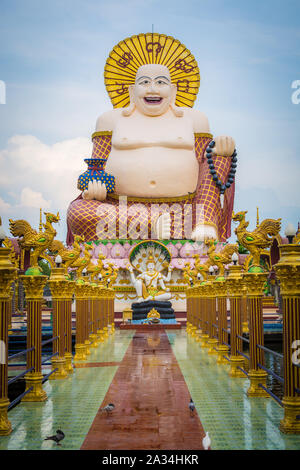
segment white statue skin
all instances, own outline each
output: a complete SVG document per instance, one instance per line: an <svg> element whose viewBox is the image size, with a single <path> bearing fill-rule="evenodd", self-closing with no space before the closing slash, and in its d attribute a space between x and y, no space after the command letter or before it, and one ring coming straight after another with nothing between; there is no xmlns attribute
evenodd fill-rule
<svg viewBox="0 0 300 470"><path fill-rule="evenodd" d="M121 195L151 198L182 196L195 191L198 178L199 167L194 148L194 133L210 133L208 119L203 113L195 109L184 107L180 108L175 106L176 92L176 85L171 83L170 73L167 67L157 64L149 64L140 67L137 72L135 84L129 86L130 104L128 108L117 108L102 114L97 120L96 131L112 131L112 147L106 166L106 171L116 177L116 193ZM215 138L214 153L226 157L232 155L235 147L235 142L231 137L221 136ZM92 182L83 194L84 199L104 200L106 196L106 186L98 182ZM192 238L200 241L207 237L217 237L215 227L200 225L193 231ZM162 238L168 238L168 228L160 234ZM166 227L166 220L161 224Z"/></svg>
<svg viewBox="0 0 300 470"><path fill-rule="evenodd" d="M147 271L142 273L136 277L134 275L132 266L128 266L127 269L129 270L132 283L136 290L137 296L138 297L137 302L141 302L151 300L163 301L170 300L172 296L169 291L170 289L165 286L164 281L169 282L171 278L171 273L173 268L170 265L168 269L168 274L169 275L165 276L160 273L158 275L153 281L153 275L157 273L154 263L149 262L147 266ZM149 296L144 299L142 294L143 290L142 286L144 281L146 289L151 282L152 281L152 287L156 288L160 287L164 293L159 294L154 297Z"/></svg>

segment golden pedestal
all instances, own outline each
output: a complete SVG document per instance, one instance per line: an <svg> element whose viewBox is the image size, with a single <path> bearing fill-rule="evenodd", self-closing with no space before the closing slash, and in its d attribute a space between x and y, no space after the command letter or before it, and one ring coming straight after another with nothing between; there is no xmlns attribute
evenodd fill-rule
<svg viewBox="0 0 300 470"><path fill-rule="evenodd" d="M287 434L300 434L300 419L297 417L300 416L300 396L296 397L283 398L282 402L284 407L284 417L280 424L280 431Z"/></svg>
<svg viewBox="0 0 300 470"><path fill-rule="evenodd" d="M267 373L264 371L260 369L261 370L249 370L248 377L250 381L250 386L247 391L247 396L252 397L259 397L270 398L270 395L262 388L261 388L259 384L264 385L262 386L266 387Z"/></svg>
<svg viewBox="0 0 300 470"><path fill-rule="evenodd" d="M23 397L22 401L27 402L36 402L45 401L47 397L46 393L43 389L42 384L43 376L41 372L41 353L42 349L41 344L42 333L41 314L41 303L43 296L43 290L48 279L47 276L37 275L24 275L19 277L22 281L25 291L27 303L27 349L34 348L34 350L27 354L27 369L34 368L34 372L30 372L25 375L26 385L26 390L33 387L31 391Z"/></svg>
<svg viewBox="0 0 300 470"><path fill-rule="evenodd" d="M26 390L32 387L33 387L33 389L23 397L21 401L24 402L42 402L47 400L47 395L42 386L43 375L40 373L29 373L25 375L26 383Z"/></svg>
<svg viewBox="0 0 300 470"><path fill-rule="evenodd" d="M55 372L49 376L49 380L62 379L66 378L68 377L68 373L66 369L66 361L65 357L61 357L56 359L54 357L52 360L52 370L58 369Z"/></svg>
<svg viewBox="0 0 300 470"><path fill-rule="evenodd" d="M10 403L10 402L7 398L4 398L0 399L0 436L9 435L12 431L11 423L8 419L8 412L7 410Z"/></svg>

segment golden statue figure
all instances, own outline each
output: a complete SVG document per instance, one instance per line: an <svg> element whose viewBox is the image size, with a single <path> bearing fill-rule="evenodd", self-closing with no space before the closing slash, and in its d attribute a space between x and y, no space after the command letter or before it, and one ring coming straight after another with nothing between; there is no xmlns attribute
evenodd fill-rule
<svg viewBox="0 0 300 470"><path fill-rule="evenodd" d="M129 259L131 263L127 268L129 270L131 281L137 292L137 302L141 302L150 300L161 301L167 301L171 299L170 289L166 287L164 283L170 281L173 268L170 264L171 257L169 252L165 246L160 243L155 241L143 242L134 247L129 256ZM163 275L161 271L166 268L168 268L168 272L167 276ZM134 274L134 268L138 270L140 273L136 278Z"/></svg>
<svg viewBox="0 0 300 470"><path fill-rule="evenodd" d="M19 237L19 243L22 249L32 250L30 258L30 272L37 274L41 270L38 264L39 257L44 257L47 259L45 252L51 245L56 235L56 231L51 224L58 223L60 219L59 213L55 214L45 212L46 220L46 224L41 224L40 231L38 232L32 228L28 222L22 219L16 220L9 219L11 233L15 237Z"/></svg>
<svg viewBox="0 0 300 470"><path fill-rule="evenodd" d="M239 224L235 230L239 243L247 249L250 253L252 260L250 271L261 271L262 269L260 265L260 257L262 250L271 246L275 237L279 234L281 227L281 219L266 219L261 222L256 229L251 232L246 230L249 224L249 222L245 220L246 211L240 211L232 216L233 221L239 222Z"/></svg>
<svg viewBox="0 0 300 470"><path fill-rule="evenodd" d="M49 248L50 251L61 256L62 260L62 263L65 268L68 269L72 263L73 263L79 258L81 251L80 243L84 243L84 238L80 236L76 235L74 239L73 247L70 249L66 248L61 241L57 240L54 240Z"/></svg>
<svg viewBox="0 0 300 470"><path fill-rule="evenodd" d="M208 255L210 262L211 266L217 266L219 271L218 278L224 278L225 269L225 265L231 263L233 253L238 253L238 244L226 244L220 252L215 252L216 247L215 240L209 240L205 243L209 245Z"/></svg>

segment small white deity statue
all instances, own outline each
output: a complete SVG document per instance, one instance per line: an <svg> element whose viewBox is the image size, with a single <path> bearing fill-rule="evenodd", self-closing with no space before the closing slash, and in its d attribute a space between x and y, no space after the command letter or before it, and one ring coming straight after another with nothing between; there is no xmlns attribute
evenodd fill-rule
<svg viewBox="0 0 300 470"><path fill-rule="evenodd" d="M155 262L151 253L150 254L146 263L147 271L143 272L136 277L135 277L132 266L128 266L127 269L129 270L132 283L136 290L138 299L137 298L137 302L141 302L150 300L161 301L167 301L171 299L171 294L169 291L170 289L165 286L164 282L169 282L171 278L171 274L173 269L169 264L168 271L168 275L166 276L159 272L155 268Z"/></svg>

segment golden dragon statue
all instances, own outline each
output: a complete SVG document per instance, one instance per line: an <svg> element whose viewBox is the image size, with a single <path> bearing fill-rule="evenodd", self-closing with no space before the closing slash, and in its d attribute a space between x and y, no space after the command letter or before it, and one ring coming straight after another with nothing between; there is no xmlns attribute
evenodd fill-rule
<svg viewBox="0 0 300 470"><path fill-rule="evenodd" d="M102 275L101 284L107 285L105 286L109 287L112 287L114 284L118 275L119 268L118 268L112 263L108 263L106 267L101 271L101 277Z"/></svg>
<svg viewBox="0 0 300 470"><path fill-rule="evenodd" d="M81 252L81 248L80 243L84 243L84 237L75 234L74 238L74 242L72 248L66 248L61 241L57 240L53 240L52 244L50 245L49 250L56 255L60 255L62 259L62 263L66 270L79 258Z"/></svg>
<svg viewBox="0 0 300 470"><path fill-rule="evenodd" d="M28 222L22 219L16 220L9 219L10 229L13 236L19 238L18 242L22 249L32 250L30 257L30 267L40 271L38 264L38 259L43 258L48 259L48 258L45 252L53 242L56 232L52 225L54 223L58 223L60 219L58 212L56 215L48 212L44 212L46 219L46 223L42 224L42 228L39 232L32 228Z"/></svg>
<svg viewBox="0 0 300 470"><path fill-rule="evenodd" d="M225 265L231 263L233 253L238 253L238 244L226 244L221 251L217 252L215 251L216 249L215 241L212 238L204 242L209 246L208 255L211 266L218 266L218 278L224 278L225 269Z"/></svg>
<svg viewBox="0 0 300 470"><path fill-rule="evenodd" d="M250 223L244 219L248 211L241 211L235 214L233 211L232 220L240 224L235 229L235 233L240 244L246 248L250 253L248 262L252 260L251 267L257 267L261 268L260 263L260 257L263 250L271 246L275 237L279 234L281 227L281 219L265 219L258 225L256 229L251 232L247 231L248 224Z"/></svg>
<svg viewBox="0 0 300 470"><path fill-rule="evenodd" d="M95 264L90 261L86 269L87 269L87 273L90 274L91 280L93 282L99 281L98 280L98 275L102 273L103 269L104 271L105 269L103 262L104 258L105 260L105 256L101 254L99 254L98 260L97 264Z"/></svg>
<svg viewBox="0 0 300 470"><path fill-rule="evenodd" d="M92 251L93 247L85 242L84 249L84 256L79 256L76 260L72 261L72 262L69 267L72 268L76 269L77 280L84 280L82 276L82 271L90 264L92 255L91 251Z"/></svg>

